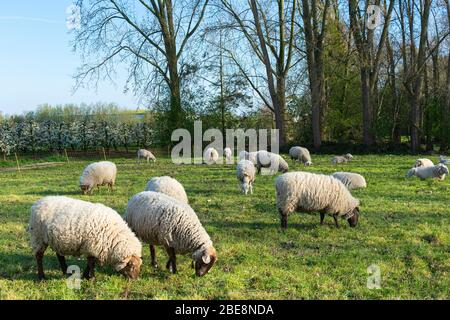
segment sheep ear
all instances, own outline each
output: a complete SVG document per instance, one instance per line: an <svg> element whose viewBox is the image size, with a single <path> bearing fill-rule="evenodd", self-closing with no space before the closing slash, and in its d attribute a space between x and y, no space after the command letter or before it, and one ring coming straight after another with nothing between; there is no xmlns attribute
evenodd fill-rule
<svg viewBox="0 0 450 320"><path fill-rule="evenodd" d="M205 264L209 264L211 260L210 255L204 255L202 256L202 260Z"/></svg>

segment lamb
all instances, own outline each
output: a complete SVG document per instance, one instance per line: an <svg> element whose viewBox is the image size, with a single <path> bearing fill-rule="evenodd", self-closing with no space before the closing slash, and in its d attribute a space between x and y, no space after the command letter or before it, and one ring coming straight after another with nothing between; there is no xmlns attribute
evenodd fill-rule
<svg viewBox="0 0 450 320"><path fill-rule="evenodd" d="M272 172L274 172L278 171L284 173L288 171L289 170L289 166L288 164L280 155L266 151L262 150L257 152L257 161L256 168L257 166L258 175L261 171L261 168L270 168Z"/></svg>
<svg viewBox="0 0 450 320"><path fill-rule="evenodd" d="M361 175L356 173L346 172L337 172L331 175L331 176L341 181L347 188L347 189L351 190L359 188L366 188L367 184L365 178Z"/></svg>
<svg viewBox="0 0 450 320"><path fill-rule="evenodd" d="M415 168L418 167L430 167L434 166L434 163L430 160L426 158L420 158L422 159L417 159L414 166Z"/></svg>
<svg viewBox="0 0 450 320"><path fill-rule="evenodd" d="M82 175L81 175L79 184L83 194L92 194L93 188L97 187L99 191L99 186L108 185L108 188L113 192L117 173L117 168L115 164L111 162L107 161L102 161L100 162L95 162L88 165L83 171Z"/></svg>
<svg viewBox="0 0 450 320"><path fill-rule="evenodd" d="M232 154L233 154L231 149L227 147L227 148L224 149L224 155L226 159L227 164L228 163L233 163L231 162L232 160Z"/></svg>
<svg viewBox="0 0 450 320"><path fill-rule="evenodd" d="M422 180L424 180L430 178L436 178L442 182L449 173L449 170L447 166L441 163L440 163L436 165L431 167L415 167L409 170L407 174L408 179L409 178L415 175L416 176Z"/></svg>
<svg viewBox="0 0 450 320"><path fill-rule="evenodd" d="M155 177L148 181L145 191L150 191L159 192L167 195L178 200L183 203L188 204L188 198L184 188L176 179L166 176L161 177Z"/></svg>
<svg viewBox="0 0 450 320"><path fill-rule="evenodd" d="M300 161L306 166L311 166L312 162L309 150L305 148L297 146L293 146L289 151L289 154L292 160L296 160Z"/></svg>
<svg viewBox="0 0 450 320"><path fill-rule="evenodd" d="M347 154L339 156L337 156L333 157L331 161L333 164L344 163L345 163L353 159L353 156L349 153L347 153Z"/></svg>
<svg viewBox="0 0 450 320"><path fill-rule="evenodd" d="M150 244L151 262L154 267L158 267L156 259L155 245L163 245L170 258L165 267L173 273L177 273L176 260L176 253L192 253L192 258L195 263L196 276L203 276L209 271L217 259L216 251L209 236L203 227L196 214L190 206L168 196L164 194L148 191L144 191L134 196L129 200L124 219L142 241Z"/></svg>
<svg viewBox="0 0 450 320"><path fill-rule="evenodd" d="M106 264L113 266L115 270L129 278L135 279L139 275L142 262L141 257L141 243L116 211L101 204L96 204L61 196L49 196L39 200L32 205L28 230L31 236L30 243L37 262L39 280L45 280L45 275L43 269L43 255L49 245L56 253L63 274L67 273L67 266L64 255L78 256L82 255L87 257L87 266L84 272L84 278L91 279L94 275L94 269L97 262L101 265Z"/></svg>
<svg viewBox="0 0 450 320"><path fill-rule="evenodd" d="M144 149L139 149L137 152L137 160L140 164L141 162L141 158L145 158L147 161L148 164L150 159L151 160L154 162L156 162L156 158L151 151Z"/></svg>
<svg viewBox="0 0 450 320"><path fill-rule="evenodd" d="M439 157L439 162L443 164L448 166L449 164L450 166L450 159L446 159L445 156L441 155Z"/></svg>
<svg viewBox="0 0 450 320"><path fill-rule="evenodd" d="M250 191L250 194L253 194L253 184L255 177L255 169L254 165L251 161L247 160L242 160L238 163L237 168L237 178L240 182L241 184L241 188L242 192L246 194Z"/></svg>
<svg viewBox="0 0 450 320"><path fill-rule="evenodd" d="M211 147L209 148L207 148L204 153L204 162L209 165L211 164L215 164L217 163L219 159L219 155L216 149L215 149Z"/></svg>
<svg viewBox="0 0 450 320"><path fill-rule="evenodd" d="M306 172L293 172L281 175L276 180L277 207L280 215L281 225L283 230L287 229L287 219L290 214L295 211L313 212L317 210L320 214L320 223L323 224L325 214L333 215L336 227L339 227L337 218L340 217L346 219L351 227L356 227L359 217L359 200L353 197L344 185L338 180L330 176L310 173Z"/></svg>

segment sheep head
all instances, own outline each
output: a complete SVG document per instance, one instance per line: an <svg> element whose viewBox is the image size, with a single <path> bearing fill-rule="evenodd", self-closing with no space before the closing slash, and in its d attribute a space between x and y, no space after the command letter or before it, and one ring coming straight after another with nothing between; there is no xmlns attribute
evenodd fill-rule
<svg viewBox="0 0 450 320"><path fill-rule="evenodd" d="M206 274L212 267L216 261L217 260L217 256L215 248L211 246L205 249L200 249L196 251L193 255L193 257L195 264L195 271L197 276L202 276Z"/></svg>
<svg viewBox="0 0 450 320"><path fill-rule="evenodd" d="M352 212L352 216L349 218L347 220L351 228L352 227L356 227L358 223L359 217L359 207L355 207Z"/></svg>
<svg viewBox="0 0 450 320"><path fill-rule="evenodd" d="M139 257L133 255L133 256L130 257L126 263L126 264L119 272L126 277L131 279L135 279L139 276L140 270L142 263L142 259Z"/></svg>
<svg viewBox="0 0 450 320"><path fill-rule="evenodd" d="M91 193L92 188L88 185L80 185L80 189L81 189L83 195L86 195Z"/></svg>

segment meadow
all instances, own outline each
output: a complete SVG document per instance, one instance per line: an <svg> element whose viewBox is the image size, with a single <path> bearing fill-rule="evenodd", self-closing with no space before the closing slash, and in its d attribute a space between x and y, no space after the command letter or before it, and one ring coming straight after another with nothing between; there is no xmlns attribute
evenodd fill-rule
<svg viewBox="0 0 450 320"><path fill-rule="evenodd" d="M13 160L0 161L0 299L450 299L450 181L406 179L405 174L419 156L356 155L354 161L347 164L334 166L330 162L331 155L313 156L314 166L307 168L289 161L291 171L301 170L328 174L338 171L351 171L363 174L367 178L368 188L351 192L362 202L359 226L350 229L346 221L341 220L339 229L335 228L332 217L326 217L324 226L319 225L319 214L296 213L289 218L287 231L282 233L275 203L274 176L257 176L254 186L254 194L245 196L239 192L234 165L174 165L169 158L158 158L157 163L137 165L132 155L109 159L117 164L118 174L116 191L112 193L103 188L91 196L82 196L78 186L80 173L87 164L100 158L80 158L51 167L30 168L21 172L4 170L15 165ZM166 255L162 247L156 250L162 267L155 269L150 266L149 249L146 244L143 248L143 268L139 279L129 282L109 267L97 267L95 281L82 280L80 290L68 289L65 277L61 274L56 256L50 248L45 252L44 265L48 281L37 282L36 262L30 251L26 229L31 205L37 200L48 195L63 195L94 202L101 202L123 214L128 200L133 195L143 190L149 178L169 174L184 185L191 204L211 237L218 252L218 261L207 275L200 278L195 276L188 256L178 256L178 274L172 275L164 268ZM367 288L369 266L378 266L381 278L381 289ZM84 270L85 260L68 257L68 265L78 265ZM25 164L33 163L34 159L25 159ZM44 161L57 161L55 157Z"/></svg>

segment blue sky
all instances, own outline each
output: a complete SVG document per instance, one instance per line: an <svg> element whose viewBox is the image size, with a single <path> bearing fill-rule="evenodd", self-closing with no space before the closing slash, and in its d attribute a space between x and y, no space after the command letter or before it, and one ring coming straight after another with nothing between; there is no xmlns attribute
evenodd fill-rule
<svg viewBox="0 0 450 320"><path fill-rule="evenodd" d="M125 74L119 75L115 86L108 82L101 83L97 91L93 89L89 90L81 89L73 93L74 81L72 77L80 63L80 59L78 55L72 52L70 44L71 37L65 23L67 15L65 10L73 1L65 0L0 0L0 111L5 114L17 114L35 109L38 105L46 103L55 104L74 103L114 102L123 107L134 109L138 107L137 99L130 93L124 94L123 89Z"/></svg>

